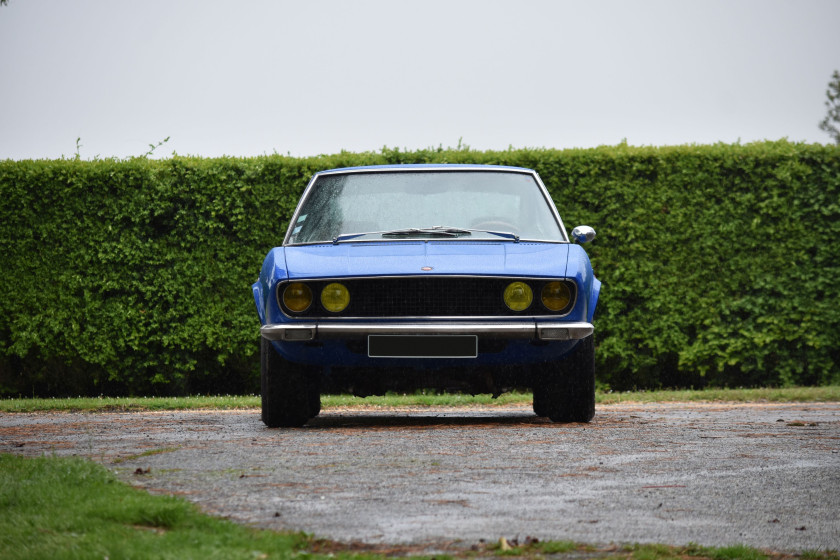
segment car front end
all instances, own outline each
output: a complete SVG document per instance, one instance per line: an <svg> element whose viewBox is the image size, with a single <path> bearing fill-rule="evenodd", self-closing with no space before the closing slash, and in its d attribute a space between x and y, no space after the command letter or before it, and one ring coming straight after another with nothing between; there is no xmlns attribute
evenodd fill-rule
<svg viewBox="0 0 840 560"><path fill-rule="evenodd" d="M535 387L545 382L542 365L553 364L574 353L581 340L592 340L592 320L600 289L584 249L570 241L544 185L532 170L485 166L395 166L335 170L314 176L293 217L284 244L269 251L253 289L267 360L281 364L277 369L298 370L310 393L345 389L362 395L430 386L438 388L497 393L515 387Z"/></svg>

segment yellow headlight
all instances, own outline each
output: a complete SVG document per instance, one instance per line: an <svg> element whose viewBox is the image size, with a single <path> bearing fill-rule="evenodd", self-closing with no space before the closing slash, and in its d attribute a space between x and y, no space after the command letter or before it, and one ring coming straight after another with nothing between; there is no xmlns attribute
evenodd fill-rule
<svg viewBox="0 0 840 560"><path fill-rule="evenodd" d="M568 306L571 300L571 292L569 288L565 283L557 281L546 283L541 292L541 301L546 308L552 311L558 312Z"/></svg>
<svg viewBox="0 0 840 560"><path fill-rule="evenodd" d="M533 298L533 293L531 288L525 282L513 282L506 287L503 296L504 302L512 311L522 311L526 309L531 305Z"/></svg>
<svg viewBox="0 0 840 560"><path fill-rule="evenodd" d="M349 305L350 299L350 295L348 290L343 284L337 283L331 283L323 288L320 298L323 306L326 310L334 313L338 313L342 311Z"/></svg>
<svg viewBox="0 0 840 560"><path fill-rule="evenodd" d="M289 310L296 313L300 313L308 309L312 302L312 293L310 288L305 284L299 282L295 282L287 285L283 293L283 303Z"/></svg>

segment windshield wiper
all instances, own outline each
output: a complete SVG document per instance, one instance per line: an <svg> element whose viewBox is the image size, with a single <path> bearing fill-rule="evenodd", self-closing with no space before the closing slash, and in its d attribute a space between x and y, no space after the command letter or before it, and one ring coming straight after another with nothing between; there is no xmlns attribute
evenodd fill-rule
<svg viewBox="0 0 840 560"><path fill-rule="evenodd" d="M485 233L512 240L515 242L519 242L519 236L511 232L504 232L488 230L473 229L443 226L436 226L428 228L410 228L383 233L383 236L404 236L420 234L423 235L439 235L452 237L474 233Z"/></svg>
<svg viewBox="0 0 840 560"><path fill-rule="evenodd" d="M348 240L367 235L372 235L381 234L384 232L378 231L373 232L347 233L340 234L333 237L332 242L334 245L342 241Z"/></svg>
<svg viewBox="0 0 840 560"><path fill-rule="evenodd" d="M519 242L519 236L510 232L502 232L487 230L470 229L445 226L434 226L423 228L407 228L389 231L384 231L353 233L344 233L333 237L333 244L367 235L380 235L383 237L406 237L415 235L419 235L449 237L457 237L474 233L485 233L512 240L515 242Z"/></svg>
<svg viewBox="0 0 840 560"><path fill-rule="evenodd" d="M333 244L367 235L380 235L383 237L400 237L416 235L455 237L462 235L470 235L469 231L463 230L456 228L446 228L434 227L432 228L411 228L389 231L382 231L355 233L345 233L335 236L332 240Z"/></svg>
<svg viewBox="0 0 840 560"><path fill-rule="evenodd" d="M410 228L388 231L379 231L352 233L343 233L336 236L332 239L333 244L367 235L380 235L383 237L400 237L416 235L421 235L451 237L457 237L461 235L470 235L471 231L463 229L451 227L437 226L426 228Z"/></svg>
<svg viewBox="0 0 840 560"><path fill-rule="evenodd" d="M390 231L382 233L382 237L398 237L416 235L443 236L444 237L456 237L460 235L470 235L470 231L465 229L441 226L433 226L435 227L419 228L408 228Z"/></svg>
<svg viewBox="0 0 840 560"><path fill-rule="evenodd" d="M517 243L518 243L520 238L519 235L509 232L498 231L486 230L470 229L469 232L481 233L485 233L498 236L503 238L510 239Z"/></svg>

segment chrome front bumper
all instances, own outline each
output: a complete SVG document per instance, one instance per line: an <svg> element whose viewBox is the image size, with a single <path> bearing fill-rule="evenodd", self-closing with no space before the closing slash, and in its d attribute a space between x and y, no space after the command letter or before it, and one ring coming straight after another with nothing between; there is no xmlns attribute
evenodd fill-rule
<svg viewBox="0 0 840 560"><path fill-rule="evenodd" d="M262 326L260 330L262 337L274 341L311 341L316 340L357 338L370 335L475 335L491 338L516 339L533 339L549 341L564 341L581 339L593 334L594 328L592 324L584 322L543 322L529 321L507 322L447 322L338 322L318 323L270 324Z"/></svg>

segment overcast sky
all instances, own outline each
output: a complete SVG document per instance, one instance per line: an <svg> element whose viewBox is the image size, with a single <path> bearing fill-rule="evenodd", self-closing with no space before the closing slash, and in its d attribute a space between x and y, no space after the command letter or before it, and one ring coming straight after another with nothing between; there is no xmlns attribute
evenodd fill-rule
<svg viewBox="0 0 840 560"><path fill-rule="evenodd" d="M701 144L787 138L792 141L830 143L817 124L825 115L825 92L833 70L840 69L840 0L642 0L636 1L340 0L10 0L0 10L0 159L74 157L78 137L82 159L137 156L167 137L171 138L154 155L247 156L276 153L303 156L350 151L379 151L383 146L413 149L464 144L476 149L593 147L626 141L632 145Z"/></svg>

